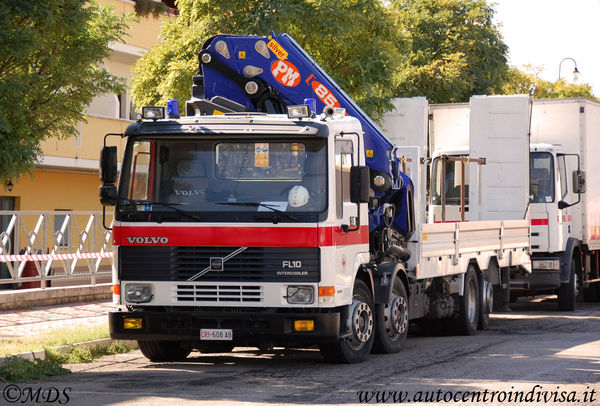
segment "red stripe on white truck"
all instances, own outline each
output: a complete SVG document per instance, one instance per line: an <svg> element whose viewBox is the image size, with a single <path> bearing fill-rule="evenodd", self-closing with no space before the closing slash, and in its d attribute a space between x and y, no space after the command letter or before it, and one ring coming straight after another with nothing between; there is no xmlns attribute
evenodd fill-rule
<svg viewBox="0 0 600 406"><path fill-rule="evenodd" d="M369 244L368 226L361 226L359 230L344 233L340 227L218 227L212 226L200 227L136 226L114 226L113 231L113 244L125 246L240 246L273 247L318 247L363 244Z"/></svg>
<svg viewBox="0 0 600 406"><path fill-rule="evenodd" d="M547 218L545 219L531 219L531 225L534 226L547 226L548 224L548 220Z"/></svg>

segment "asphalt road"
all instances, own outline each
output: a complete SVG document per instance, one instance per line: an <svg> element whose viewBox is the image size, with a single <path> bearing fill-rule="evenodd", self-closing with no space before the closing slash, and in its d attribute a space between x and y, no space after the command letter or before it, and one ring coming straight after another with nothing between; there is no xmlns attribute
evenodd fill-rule
<svg viewBox="0 0 600 406"><path fill-rule="evenodd" d="M341 404L357 404L361 401L396 403L419 400L424 402L434 400L438 404L454 404L456 400L476 404L526 404L537 405L558 404L600 405L600 304L579 304L576 312L558 312L555 301L547 300L540 303L517 303L512 306L513 311L492 315L489 329L473 337L429 337L411 334L404 351L393 355L371 355L367 362L351 365L335 365L325 363L316 349L300 350L277 349L263 354L252 348L237 348L233 353L204 355L194 352L185 363L150 363L137 351L121 355L106 357L94 363L70 366L72 374L33 384L19 384L22 391L26 386L59 389L63 403L68 398L68 404L91 406L96 405L237 404L288 404L292 405Z"/></svg>

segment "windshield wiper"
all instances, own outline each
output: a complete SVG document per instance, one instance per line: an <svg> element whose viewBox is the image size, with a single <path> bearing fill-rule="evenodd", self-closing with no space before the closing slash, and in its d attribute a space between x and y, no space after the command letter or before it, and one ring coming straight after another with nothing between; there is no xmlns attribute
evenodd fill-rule
<svg viewBox="0 0 600 406"><path fill-rule="evenodd" d="M279 214L288 219L295 221L299 221L300 220L296 217L271 205L263 203L255 202L220 202L216 204L223 205L237 206L252 207L263 207L269 209L273 212Z"/></svg>
<svg viewBox="0 0 600 406"><path fill-rule="evenodd" d="M158 201L141 200L137 200L124 198L118 200L124 201L128 204L135 205L160 205L172 209L179 214L186 216L194 220L199 221L202 219L200 217L191 213L181 209L175 206L175 204L171 204Z"/></svg>

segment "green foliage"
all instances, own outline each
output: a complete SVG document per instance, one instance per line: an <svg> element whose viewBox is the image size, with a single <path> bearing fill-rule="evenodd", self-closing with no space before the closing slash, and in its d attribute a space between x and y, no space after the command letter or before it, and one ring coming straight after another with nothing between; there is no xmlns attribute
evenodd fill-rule
<svg viewBox="0 0 600 406"><path fill-rule="evenodd" d="M247 35L266 35L269 31L289 33L345 90L370 115L378 117L388 108L393 88L393 74L397 68L396 46L393 40L397 35L389 9L378 0L345 0L333 2L326 0L233 0L226 2L218 0L178 0L180 14L177 21L168 23L162 29L163 42L153 48L135 64L132 91L136 105L165 104L167 99L176 98L182 103L190 97L191 79L197 68L197 55L206 39L220 33Z"/></svg>
<svg viewBox="0 0 600 406"><path fill-rule="evenodd" d="M567 83L564 79L560 79L554 82L547 81L541 78L540 75L542 68L527 65L521 70L515 67L511 67L506 81L501 90L501 94L528 94L531 88L534 87L534 98L539 99L539 98L582 97L596 99L593 94L591 85L586 83L580 84L573 84Z"/></svg>
<svg viewBox="0 0 600 406"><path fill-rule="evenodd" d="M506 61L507 46L503 42L498 27L493 24L494 9L483 0L394 0L391 5L397 12L398 25L402 34L400 41L408 40L409 52L396 76L396 97L425 96L433 103L467 101L472 94L489 94L500 90L508 69Z"/></svg>
<svg viewBox="0 0 600 406"><path fill-rule="evenodd" d="M73 347L71 352L61 352L49 349L46 349L46 358L59 364L87 363L91 362L100 357L107 355L125 353L131 351L132 347L119 343L113 343L110 345L97 345L89 348L79 347Z"/></svg>
<svg viewBox="0 0 600 406"><path fill-rule="evenodd" d="M8 357L0 367L0 379L9 382L24 382L26 381L40 379L51 376L62 375L70 373L71 371L62 367L60 363L50 359L42 360L36 358L32 361L18 357Z"/></svg>
<svg viewBox="0 0 600 406"><path fill-rule="evenodd" d="M103 324L101 325L89 326L45 331L43 335L35 335L24 337L13 337L0 339L0 357L15 354L41 350L47 348L69 345L74 343L90 341L109 337L108 325Z"/></svg>
<svg viewBox="0 0 600 406"><path fill-rule="evenodd" d="M140 17L145 17L151 15L155 18L157 18L168 10L167 6L161 2L157 2L153 0L135 0L135 5L134 7L136 15Z"/></svg>
<svg viewBox="0 0 600 406"><path fill-rule="evenodd" d="M104 93L123 91L123 85L119 79L109 73L100 63L110 54L109 41L121 41L129 17L113 15L108 8L83 0L12 0L0 2L0 106L0 182L16 178L33 167L40 153L40 141L52 136L67 137L75 134L78 123L84 120L83 112L94 96Z"/></svg>

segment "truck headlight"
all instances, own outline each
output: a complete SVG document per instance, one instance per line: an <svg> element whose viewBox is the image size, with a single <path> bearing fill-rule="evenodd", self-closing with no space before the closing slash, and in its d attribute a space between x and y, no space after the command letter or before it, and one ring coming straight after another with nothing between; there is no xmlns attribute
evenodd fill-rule
<svg viewBox="0 0 600 406"><path fill-rule="evenodd" d="M142 303L149 302L152 298L152 286L144 284L127 284L125 287L125 298L128 302L137 303Z"/></svg>
<svg viewBox="0 0 600 406"><path fill-rule="evenodd" d="M312 304L314 300L313 290L313 286L287 286L287 302L290 304Z"/></svg>

